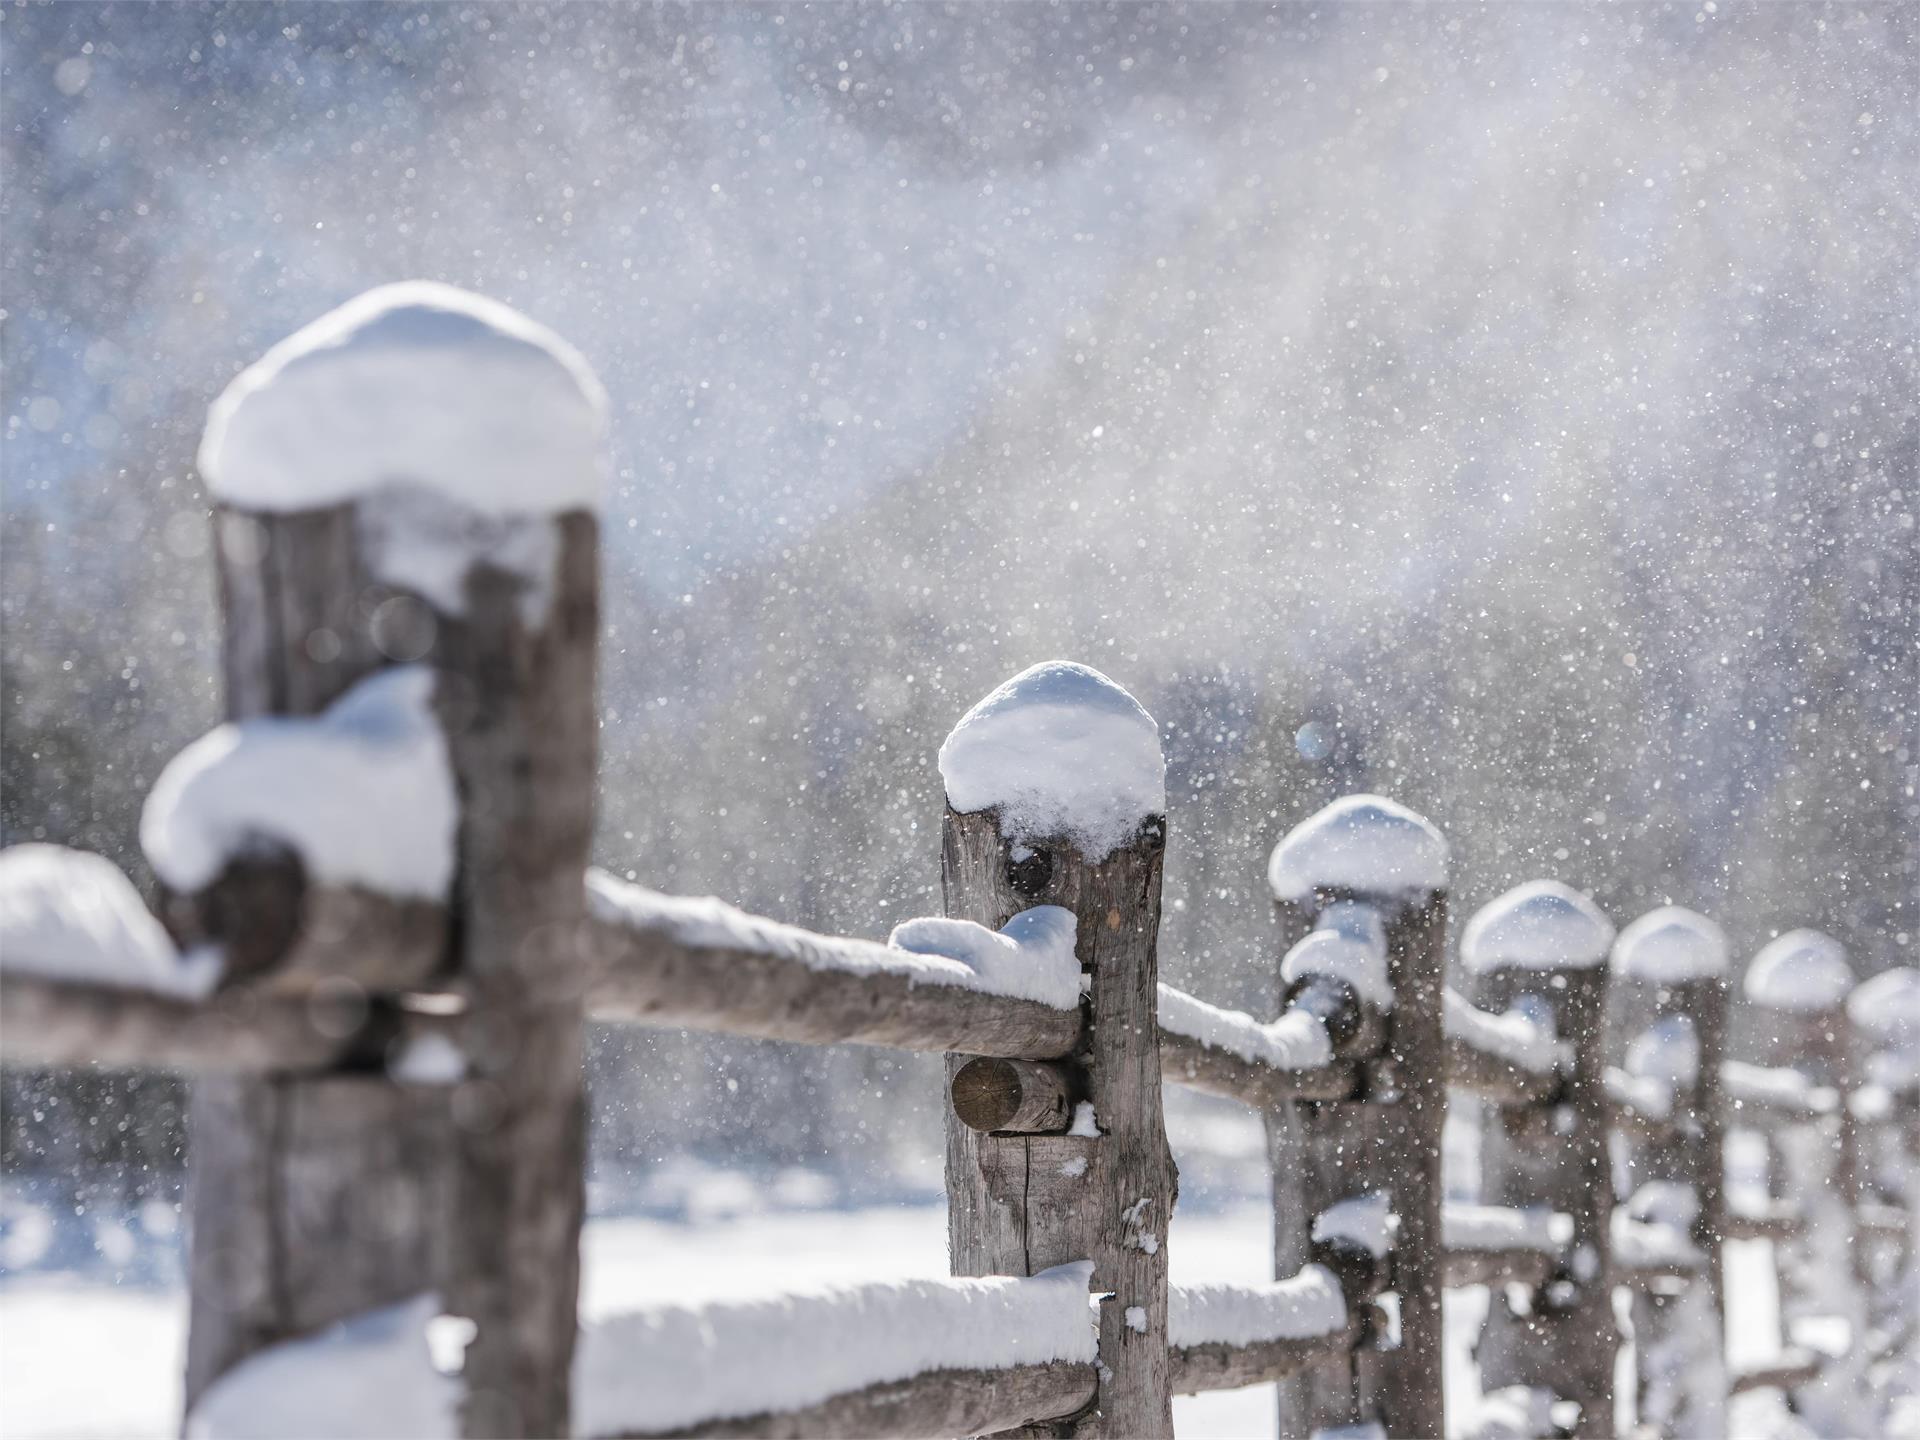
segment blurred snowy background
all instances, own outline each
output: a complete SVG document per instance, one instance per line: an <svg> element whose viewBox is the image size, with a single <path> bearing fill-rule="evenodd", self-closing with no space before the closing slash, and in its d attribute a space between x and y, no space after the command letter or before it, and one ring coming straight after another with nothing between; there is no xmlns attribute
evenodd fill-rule
<svg viewBox="0 0 1920 1440"><path fill-rule="evenodd" d="M44 5L0 14L5 462L0 838L79 844L144 875L133 821L158 765L217 719L206 504L192 458L208 400L268 344L367 286L434 277L502 298L575 341L611 392L619 479L609 515L600 862L652 885L864 937L938 907L936 747L955 717L1004 676L1056 654L1097 664L1159 717L1171 766L1165 978L1223 1004L1270 1005L1278 962L1260 868L1278 833L1338 792L1378 788L1430 814L1455 842L1459 914L1538 874L1585 887L1621 922L1668 898L1714 913L1744 956L1781 927L1815 924L1844 940L1862 974L1913 960L1920 875L1920 565L1915 233L1920 206L1920 16L1898 5L968 6ZM603 1213L685 1217L938 1196L939 1067L919 1058L626 1031L596 1045L594 1205ZM178 1092L168 1081L6 1074L4 1261L163 1270L181 1157ZM1183 1206L1228 1205L1260 1183L1242 1126L1182 1099ZM126 1244L66 1217L102 1206Z"/></svg>

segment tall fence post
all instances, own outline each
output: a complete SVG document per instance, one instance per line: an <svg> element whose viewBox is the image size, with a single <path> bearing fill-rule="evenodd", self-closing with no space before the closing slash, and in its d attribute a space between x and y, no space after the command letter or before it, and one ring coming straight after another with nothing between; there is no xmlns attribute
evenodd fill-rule
<svg viewBox="0 0 1920 1440"><path fill-rule="evenodd" d="M1783 1326L1789 1339L1830 1353L1816 1378L1794 1390L1795 1407L1824 1433L1866 1433L1873 1419L1863 1405L1866 1392L1866 1306L1856 1270L1854 1121L1848 1101L1852 1077L1850 1034L1844 1007L1855 981L1842 945L1820 932L1804 929L1777 936L1756 955L1743 979L1749 1037L1769 1064L1793 1069L1817 1085L1831 1087L1840 1099L1831 1117L1771 1129L1770 1188L1775 1199L1798 1201L1802 1219L1798 1234L1776 1244ZM1847 1329L1846 1341L1820 1333L1837 1320Z"/></svg>
<svg viewBox="0 0 1920 1440"><path fill-rule="evenodd" d="M385 665L424 664L458 803L450 828L451 888L431 898L430 964L454 977L468 999L459 1074L439 1088L392 1084L376 1053L327 1078L200 1082L192 1116L193 1241L189 1405L219 1374L265 1344L428 1289L476 1327L466 1355L463 1426L469 1435L565 1434L576 1312L584 1153L579 942L594 780L598 498L605 479L603 398L583 363L563 343L506 308L442 286L404 285L371 292L284 342L232 384L213 410L201 463L214 498L230 716L311 715ZM184 902L195 938L237 946L273 935L289 946L326 917L312 902L329 892L298 847L239 854L216 885ZM306 977L318 999L382 1006L418 980L419 923L399 969L357 960L352 978ZM383 836L354 834L349 843L378 854Z"/></svg>
<svg viewBox="0 0 1920 1440"><path fill-rule="evenodd" d="M1446 1108L1443 1006L1448 854L1440 833L1415 813L1379 797L1360 794L1336 802L1295 828L1273 852L1269 876L1283 939L1289 950L1338 907L1360 907L1377 915L1384 938L1384 979L1391 1001L1383 1047L1364 1067L1361 1094L1351 1101L1305 1101L1267 1115L1273 1190L1276 1275L1289 1276L1314 1259L1316 1246L1367 1243L1340 1218L1375 1199L1388 1210L1396 1316L1375 1305L1360 1350L1280 1382L1280 1435L1290 1436L1376 1420L1393 1437L1439 1437L1444 1433L1443 1294L1441 1138Z"/></svg>
<svg viewBox="0 0 1920 1440"><path fill-rule="evenodd" d="M1506 1107L1493 1112L1482 1152L1485 1187L1490 1203L1519 1207L1544 1205L1572 1217L1569 1269L1521 1299L1522 1286L1493 1293L1477 1356L1487 1392L1517 1385L1545 1388L1580 1405L1580 1436L1613 1436L1614 1367L1618 1344L1609 1272L1612 1195L1604 1048L1608 952L1614 928L1586 896L1554 882L1534 882L1514 889L1477 912L1463 932L1460 956L1475 982L1475 1004L1490 1010L1520 1009L1548 1022L1572 1050L1573 1062L1557 1104L1544 1107Z"/></svg>
<svg viewBox="0 0 1920 1440"><path fill-rule="evenodd" d="M1692 1200L1691 1239L1702 1256L1700 1271L1685 1279L1633 1287L1631 1299L1636 1378L1636 1416L1640 1434L1713 1438L1725 1434L1726 1386L1723 1240L1727 1225L1721 1073L1726 1041L1728 949L1724 935L1710 919L1682 907L1662 907L1624 927L1614 947L1610 1029L1633 1037L1626 1050L1626 1069L1638 1079L1660 1085L1671 1100L1665 1127L1633 1141L1628 1167L1632 1187L1681 1187Z"/></svg>
<svg viewBox="0 0 1920 1440"><path fill-rule="evenodd" d="M1177 1185L1162 1112L1157 1019L1157 946L1165 839L1164 769L1156 725L1125 691L1089 668L1055 662L1016 675L968 712L940 752L948 802L943 829L943 882L946 914L997 929L1022 910L1059 905L1076 916L1076 955L1085 973L1087 1025L1082 1047L1063 1068L1073 1112L1067 1134L978 1133L948 1108L946 1168L951 1268L955 1275L1030 1274L1064 1263L1091 1258L1099 1309L1100 1382L1094 1412L1062 1427L1071 1434L1114 1436L1171 1436L1165 1242ZM967 1057L949 1056L950 1084Z"/></svg>

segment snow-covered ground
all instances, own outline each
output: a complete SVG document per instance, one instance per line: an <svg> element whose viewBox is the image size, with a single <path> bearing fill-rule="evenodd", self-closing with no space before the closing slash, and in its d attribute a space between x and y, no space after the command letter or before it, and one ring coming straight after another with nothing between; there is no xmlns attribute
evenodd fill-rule
<svg viewBox="0 0 1920 1440"><path fill-rule="evenodd" d="M179 1282L168 1278L116 1285L99 1270L25 1269L0 1281L0 1434L9 1437L155 1437L176 1434L185 1309ZM648 1297L739 1296L794 1283L946 1274L945 1222L939 1205L765 1212L693 1223L633 1217L595 1219L586 1231L583 1313L591 1317ZM1177 1215L1169 1244L1173 1278L1181 1283L1267 1279L1270 1213L1264 1204L1242 1202L1223 1209ZM1261 1437L1273 1435L1275 1419L1271 1386L1176 1400L1176 1428L1182 1437ZM1773 1298L1765 1245L1741 1244L1731 1254L1736 1359L1770 1352ZM1484 1309L1483 1291L1465 1291L1449 1298L1449 1400L1456 1409L1478 1394L1467 1350Z"/></svg>

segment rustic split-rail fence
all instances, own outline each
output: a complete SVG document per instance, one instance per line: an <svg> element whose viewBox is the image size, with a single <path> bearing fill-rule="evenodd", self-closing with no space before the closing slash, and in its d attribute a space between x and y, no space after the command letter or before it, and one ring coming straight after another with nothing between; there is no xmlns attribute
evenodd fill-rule
<svg viewBox="0 0 1920 1440"><path fill-rule="evenodd" d="M1304 821L1271 857L1282 1009L1268 1018L1217 1007L1158 983L1161 872L1177 824L1128 771L1105 797L1098 723L1133 703L1095 672L1055 665L1015 678L987 712L1043 714L987 737L1027 777L1070 770L1075 801L1036 820L1012 800L943 816L944 918L904 924L888 944L830 937L624 883L587 867L595 782L599 397L577 356L509 311L436 287L390 287L271 353L216 406L208 447L229 723L161 777L142 832L166 890L163 937L105 862L27 846L0 861L15 926L0 984L8 1065L172 1068L192 1074L188 1410L215 1435L263 1364L323 1349L369 1314L459 1316L467 1345L448 1388L447 1429L491 1435L1170 1435L1173 1395L1279 1381L1282 1433L1446 1434L1442 1293L1491 1287L1478 1359L1487 1395L1454 1433L1611 1436L1616 1354L1632 1341L1637 1434L1718 1434L1730 1394L1773 1385L1807 1408L1850 1402L1878 1352L1914 1343L1896 1275L1912 1276L1916 1123L1912 972L1892 972L1848 1020L1851 977L1833 942L1801 931L1748 973L1746 1061L1733 1061L1727 947L1702 916L1659 910L1619 935L1585 896L1549 882L1520 887L1467 924L1450 986L1448 849L1427 821L1377 797L1351 797ZM577 1321L584 1145L582 1033L588 1019L946 1054L950 1281L815 1294L787 1309L778 1365L754 1360L771 1312L747 1303ZM1169 1226L1178 1194L1160 1097L1169 1082L1241 1102L1266 1119L1273 1176L1273 1280L1192 1288L1168 1283ZM1723 1241L1774 1240L1788 1315L1845 1322L1826 1352L1785 1344L1765 1367L1725 1372ZM1450 1102L1484 1115L1482 1204L1449 1203L1440 1140ZM1725 1136L1735 1128L1767 1137L1773 1195L1741 1201L1724 1179ZM1070 804L1127 822L1102 851Z"/></svg>

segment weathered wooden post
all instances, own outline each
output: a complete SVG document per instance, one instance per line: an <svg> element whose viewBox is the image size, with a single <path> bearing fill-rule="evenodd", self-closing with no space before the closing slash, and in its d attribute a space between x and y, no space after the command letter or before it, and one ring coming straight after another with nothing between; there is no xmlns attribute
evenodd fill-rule
<svg viewBox="0 0 1920 1440"><path fill-rule="evenodd" d="M1613 1436L1613 1373L1618 1343L1609 1276L1612 1201L1604 1047L1608 953L1615 929L1588 897L1554 881L1522 885L1479 910L1462 933L1461 954L1481 1009L1532 1011L1571 1047L1573 1062L1557 1104L1544 1107L1505 1107L1493 1113L1482 1152L1488 1202L1508 1206L1547 1206L1573 1218L1569 1268L1521 1299L1522 1286L1492 1294L1478 1355L1487 1392L1521 1384L1544 1388L1580 1405L1580 1436Z"/></svg>
<svg viewBox="0 0 1920 1440"><path fill-rule="evenodd" d="M1845 1101L1851 1087L1850 1035L1844 1007L1855 983L1843 946L1818 930L1800 929L1776 937L1754 957L1742 982L1753 1039L1767 1063L1794 1069L1816 1084L1832 1087L1842 1099L1830 1121L1775 1127L1770 1137L1773 1163L1769 1182L1776 1198L1796 1203L1804 1220L1796 1237L1776 1243L1783 1326L1789 1339L1829 1354L1817 1379L1794 1390L1795 1407L1823 1432L1864 1434L1871 1422L1860 1406L1865 1390L1865 1301L1855 1272L1854 1195L1855 1122ZM1845 1325L1847 1339L1827 1333L1835 1320Z"/></svg>
<svg viewBox="0 0 1920 1440"><path fill-rule="evenodd" d="M1875 1311L1868 1318L1885 1336L1920 1333L1920 969L1897 966L1863 982L1851 993L1846 1006L1858 1049L1856 1072L1865 1080L1850 1099L1857 1130L1860 1204L1875 1211L1877 1243L1869 1260L1862 1245L1862 1270Z"/></svg>
<svg viewBox="0 0 1920 1440"><path fill-rule="evenodd" d="M1726 1036L1728 949L1724 934L1710 919L1673 905L1653 910L1624 928L1614 946L1611 1026L1634 1037L1626 1052L1626 1069L1672 1097L1666 1129L1635 1142L1629 1165L1633 1186L1675 1187L1692 1201L1691 1238L1703 1257L1700 1272L1685 1280L1634 1288L1632 1296L1638 1427L1645 1434L1712 1439L1725 1433L1726 1384L1723 1244L1727 1214L1723 1159L1725 1132L1720 1079Z"/></svg>
<svg viewBox="0 0 1920 1440"><path fill-rule="evenodd" d="M1156 724L1127 692L1088 667L1053 661L1018 674L967 712L939 752L948 805L942 837L946 914L997 929L1019 912L1042 904L1063 906L1077 918L1076 953L1085 973L1087 1028L1057 1083L1074 1102L1066 1133L979 1133L948 1108L946 1165L951 1268L955 1275L1030 1274L1082 1258L1094 1261L1093 1288L1104 1296L1099 1311L1100 1385L1093 1411L1066 1429L1079 1435L1171 1436L1167 1324L1166 1235L1177 1186L1162 1113L1157 1022L1157 944L1165 838L1164 764ZM1059 1126L1059 1109L1047 1101L1036 1112L1050 1129ZM966 1056L949 1057L950 1081L966 1071ZM979 1101L963 1084L960 1104Z"/></svg>
<svg viewBox="0 0 1920 1440"><path fill-rule="evenodd" d="M316 1007L385 1008L430 974L454 979L468 998L462 1056L436 1066L431 1087L397 1084L377 1048L340 1074L314 1079L204 1081L197 1085L191 1129L193 1228L189 1406L222 1373L264 1345L427 1290L477 1326L465 1360L468 1434L564 1434L574 1329L583 1159L580 994L574 967L595 768L596 511L606 475L604 397L577 354L506 307L439 285L377 289L296 334L235 380L213 409L200 463L214 501L230 729L194 747L156 788L142 834L172 891L175 932L227 950L229 976L302 987Z"/></svg>
<svg viewBox="0 0 1920 1440"><path fill-rule="evenodd" d="M1337 801L1295 828L1274 850L1268 873L1287 954L1281 977L1288 994L1319 968L1300 964L1304 952L1326 947L1321 927L1368 940L1353 950L1348 982L1386 1013L1384 1043L1363 1068L1362 1094L1350 1101L1308 1101L1283 1107L1267 1116L1274 1194L1276 1275L1291 1275L1315 1258L1316 1249L1390 1250L1395 1314L1376 1304L1361 1350L1280 1383L1280 1435L1289 1436L1374 1421L1395 1437L1440 1437L1444 1423L1441 1133L1447 1107L1442 1014L1449 851L1439 831L1417 814L1378 796L1356 795Z"/></svg>

